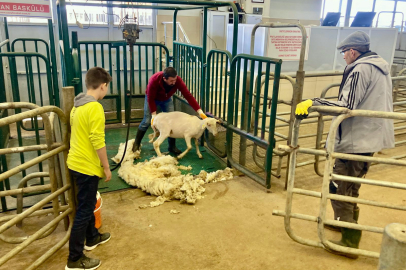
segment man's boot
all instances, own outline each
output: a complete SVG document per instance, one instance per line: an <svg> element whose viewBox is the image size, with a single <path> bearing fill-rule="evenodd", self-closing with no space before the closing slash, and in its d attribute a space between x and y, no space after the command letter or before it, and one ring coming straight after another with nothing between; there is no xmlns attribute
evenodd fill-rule
<svg viewBox="0 0 406 270"><path fill-rule="evenodd" d="M362 234L362 231L360 230L351 229L347 228L342 228L341 231L342 235L342 239L339 241L330 241L333 243L341 246L353 248L358 249ZM358 255L349 254L340 252L333 250L328 249L329 252L339 255L347 257L353 259L357 259Z"/></svg>
<svg viewBox="0 0 406 270"><path fill-rule="evenodd" d="M357 205L354 209L353 214L353 218L357 223L359 218L359 213L360 209Z"/></svg>
<svg viewBox="0 0 406 270"><path fill-rule="evenodd" d="M333 225L324 224L324 228L332 231L341 232L341 227Z"/></svg>
<svg viewBox="0 0 406 270"><path fill-rule="evenodd" d="M169 152L175 154L175 155L179 155L183 152L177 148L176 145L176 140L177 139L168 137L168 146L169 144L168 150Z"/></svg>
<svg viewBox="0 0 406 270"><path fill-rule="evenodd" d="M325 224L324 227L326 229L333 231L341 232L341 227L332 225L329 225ZM354 209L353 214L353 219L357 222L358 222L359 216L359 211L360 209L357 205Z"/></svg>
<svg viewBox="0 0 406 270"><path fill-rule="evenodd" d="M143 131L138 129L135 139L134 144L132 150L134 153L140 149L140 147L142 139L144 136L146 132L147 131Z"/></svg>

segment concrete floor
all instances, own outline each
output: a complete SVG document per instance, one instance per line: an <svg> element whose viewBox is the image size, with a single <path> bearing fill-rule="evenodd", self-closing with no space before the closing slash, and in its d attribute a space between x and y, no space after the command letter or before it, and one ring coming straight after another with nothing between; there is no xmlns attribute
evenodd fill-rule
<svg viewBox="0 0 406 270"><path fill-rule="evenodd" d="M264 188L243 175L227 182L220 182L207 185L206 196L195 205L184 205L175 200L155 208L138 209L139 205L148 203L155 198L137 189L124 190L104 194L102 211L103 225L100 231L112 233L112 239L107 243L86 254L102 260L101 270L106 269L292 269L350 269L377 270L378 260L364 257L354 260L331 254L322 249L305 246L295 242L285 233L283 218L271 215L274 209L284 210L286 193L283 189L284 181L280 179L273 179L272 193L267 193ZM65 234L62 223L52 236L36 242L6 264L2 269L22 269L49 248L51 243L61 238ZM361 205L360 224L382 226L394 222L405 223L406 215L402 212L379 209ZM376 187L362 186L360 197L406 205L405 192ZM406 183L406 179L402 175L406 172L406 168L394 171L394 167L379 165L371 168L368 178L381 179ZM315 175L311 165L297 169L297 187L320 191L321 179ZM299 213L317 215L319 208L319 199L296 195L294 199L294 211ZM67 244L50 259L38 269L64 269L68 253ZM293 220L294 231L301 236L317 240L316 223ZM364 232L361 244L361 248L379 252L382 235ZM26 221L26 230L32 230L45 222L44 218L32 218ZM0 255L3 255L15 245L0 243ZM332 239L338 239L340 234L333 232L327 232ZM6 233L17 235L19 230L14 228ZM169 214L172 209L179 210L180 214ZM329 205L327 214L332 218L332 211Z"/></svg>

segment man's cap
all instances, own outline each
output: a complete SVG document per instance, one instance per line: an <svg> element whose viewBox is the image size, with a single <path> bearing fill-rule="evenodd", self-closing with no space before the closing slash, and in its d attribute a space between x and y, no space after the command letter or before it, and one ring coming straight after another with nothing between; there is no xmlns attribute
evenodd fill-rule
<svg viewBox="0 0 406 270"><path fill-rule="evenodd" d="M344 48L354 47L361 46L369 46L370 44L370 39L368 35L365 32L361 31L356 31L350 35L340 43L337 47L338 50L340 50Z"/></svg>

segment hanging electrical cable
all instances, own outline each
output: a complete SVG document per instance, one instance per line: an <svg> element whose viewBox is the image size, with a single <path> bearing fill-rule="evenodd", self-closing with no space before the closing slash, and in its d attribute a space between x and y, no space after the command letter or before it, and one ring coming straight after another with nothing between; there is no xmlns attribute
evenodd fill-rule
<svg viewBox="0 0 406 270"><path fill-rule="evenodd" d="M134 45L139 38L139 34L142 30L139 29L139 24L137 24L137 17L129 18L127 13L126 16L120 21L120 27L123 23L123 37L126 41L130 48L130 89L129 93L125 93L129 96L127 97L128 104L125 105L130 107L129 114L130 115L126 115L127 121L127 129L125 145L123 155L120 161L111 171L116 170L121 164L124 159L127 149L130 128L131 118L131 105L132 95L134 92Z"/></svg>

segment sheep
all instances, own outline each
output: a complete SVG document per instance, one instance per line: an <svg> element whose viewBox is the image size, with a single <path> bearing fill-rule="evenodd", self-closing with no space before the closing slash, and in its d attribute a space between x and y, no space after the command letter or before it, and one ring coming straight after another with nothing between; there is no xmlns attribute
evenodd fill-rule
<svg viewBox="0 0 406 270"><path fill-rule="evenodd" d="M153 143L154 148L158 156L162 156L159 148L163 141L168 137L175 138L184 138L188 148L176 158L181 159L191 150L191 139L195 138L196 151L199 158L203 158L198 147L198 138L200 138L206 128L215 136L218 134L217 125L220 121L213 118L207 118L203 120L199 119L197 116L193 116L185 113L175 111L177 112L161 113L156 116L153 121L152 126L154 133L150 135L150 143ZM158 138L154 143L154 138L158 136L158 131L160 134Z"/></svg>

